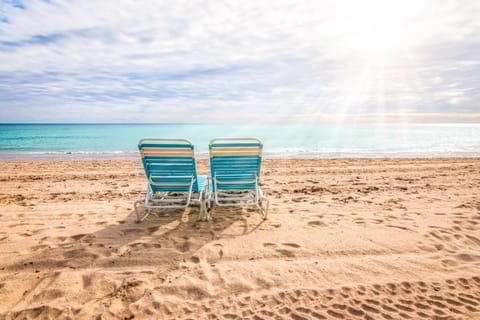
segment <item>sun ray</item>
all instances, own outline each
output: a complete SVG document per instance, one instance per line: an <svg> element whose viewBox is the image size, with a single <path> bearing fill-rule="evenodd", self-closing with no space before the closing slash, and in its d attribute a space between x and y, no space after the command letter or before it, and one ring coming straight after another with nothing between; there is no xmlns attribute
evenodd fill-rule
<svg viewBox="0 0 480 320"><path fill-rule="evenodd" d="M409 31L409 23L422 10L422 5L411 1L397 2L378 0L360 2L342 1L338 2L337 13L333 23L337 28L336 36L332 44L337 66L341 65L340 71L332 74L331 83L334 92L325 100L319 101L316 110L312 112L312 117L320 122L325 118L325 112L329 111L337 126L332 129L332 138L338 140L342 139L350 145L355 137L345 137L346 124L368 122L375 123L377 128L376 134L381 135L387 125L392 122L408 123L409 119L404 108L413 108L421 97L421 83L411 83L412 78L408 73L410 64L418 65L414 58L415 44L421 40ZM298 101L302 101L315 89L313 85L299 92Z"/></svg>

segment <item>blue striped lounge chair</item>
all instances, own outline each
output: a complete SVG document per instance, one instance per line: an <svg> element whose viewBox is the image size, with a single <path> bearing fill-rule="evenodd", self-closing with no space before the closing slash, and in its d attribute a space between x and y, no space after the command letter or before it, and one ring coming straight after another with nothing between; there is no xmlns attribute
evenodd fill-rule
<svg viewBox="0 0 480 320"><path fill-rule="evenodd" d="M266 220L268 211L269 201L264 195L260 186L260 174L262 161L263 145L262 141L256 138L218 138L210 141L209 146L209 153L211 177L212 181L207 191L206 199L207 211L205 217L207 220L211 218L214 206L257 206L260 210L260 212Z"/></svg>
<svg viewBox="0 0 480 320"><path fill-rule="evenodd" d="M194 147L190 141L185 139L168 139L146 138L139 141L138 146L146 176L148 181L145 199L136 201L134 205L138 223L142 221L151 213L152 209L159 208L170 209L181 208L185 208L191 204L200 204L200 217L203 218L205 210L205 188L208 178L204 175L197 175L196 164L196 160L194 154ZM140 211L139 207L143 203L145 210Z"/></svg>

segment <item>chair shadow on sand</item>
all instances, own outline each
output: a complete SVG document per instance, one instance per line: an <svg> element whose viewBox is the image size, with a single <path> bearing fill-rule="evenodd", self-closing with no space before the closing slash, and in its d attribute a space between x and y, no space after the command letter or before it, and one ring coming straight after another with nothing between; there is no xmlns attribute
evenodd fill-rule
<svg viewBox="0 0 480 320"><path fill-rule="evenodd" d="M119 279L150 277L156 278L155 284L161 284L168 281L168 273L179 268L186 262L198 263L200 259L196 254L200 249L217 240L245 235L254 231L265 222L255 210L246 208L216 208L213 220L206 222L198 220L198 208L183 209L156 210L142 223L135 223L136 215L133 209L125 219L114 223L110 220L97 222L96 224L107 224L104 228L90 233L75 234L68 237L42 238L37 246L31 248L31 254L21 261L10 265L5 264L5 268L26 271L30 269L37 274L37 280L10 309L12 309L21 304L46 303L64 295L60 284L66 273L80 271L84 294L80 298L91 295L91 299L84 304L95 303L103 297L115 295L123 284L118 286ZM26 309L16 316L25 317L38 314L44 315L53 313L51 307L43 306L42 308ZM206 261L213 264L222 258L222 254L212 254ZM91 284L104 281L111 283L99 289ZM82 311L80 310L73 311L74 316ZM106 219L111 215L105 215Z"/></svg>

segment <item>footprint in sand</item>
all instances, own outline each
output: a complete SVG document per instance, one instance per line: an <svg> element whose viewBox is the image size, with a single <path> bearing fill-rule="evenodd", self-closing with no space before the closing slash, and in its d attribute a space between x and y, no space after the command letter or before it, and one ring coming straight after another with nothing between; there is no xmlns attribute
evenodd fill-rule
<svg viewBox="0 0 480 320"><path fill-rule="evenodd" d="M97 254L91 253L86 250L82 248L80 249L75 249L67 251L63 253L63 257L67 259L73 259L86 260L90 259L93 260L99 257L98 256Z"/></svg>
<svg viewBox="0 0 480 320"><path fill-rule="evenodd" d="M62 242L66 241L67 237L63 236L58 236L60 237L55 237L54 240L57 241ZM49 238L47 237L45 238L48 238L44 240L46 240Z"/></svg>
<svg viewBox="0 0 480 320"><path fill-rule="evenodd" d="M152 244L140 242L136 242L129 245L127 247L131 249L148 249L153 247L156 248L160 248L163 246L160 244Z"/></svg>
<svg viewBox="0 0 480 320"><path fill-rule="evenodd" d="M32 301L38 302L41 301L50 301L64 296L64 292L60 290L56 289L46 289L40 293L35 295L32 297Z"/></svg>
<svg viewBox="0 0 480 320"><path fill-rule="evenodd" d="M159 230L161 228L158 226L151 226L153 227L148 227L147 230L149 233L153 233Z"/></svg>
<svg viewBox="0 0 480 320"><path fill-rule="evenodd" d="M293 243L283 243L279 246L287 247L289 249L282 248L278 246L280 245L273 243L263 243L263 247L274 250L284 256L290 258L292 258L296 256L294 252L290 249L296 249L300 248L300 245Z"/></svg>
<svg viewBox="0 0 480 320"><path fill-rule="evenodd" d="M365 220L362 218L357 218L353 220L354 223L359 224L366 224Z"/></svg>
<svg viewBox="0 0 480 320"><path fill-rule="evenodd" d="M386 227L395 228L402 230L409 231L413 231L407 227L396 225L389 224L387 225L386 226Z"/></svg>
<svg viewBox="0 0 480 320"><path fill-rule="evenodd" d="M276 244L272 243L265 243L262 245L266 248L275 248L276 246Z"/></svg>
<svg viewBox="0 0 480 320"><path fill-rule="evenodd" d="M286 257L291 258L295 257L296 255L293 251L289 249L277 248L278 249L274 249L281 254ZM282 243L282 246L289 247L287 248L292 248L296 249L300 247L300 245L293 243Z"/></svg>
<svg viewBox="0 0 480 320"><path fill-rule="evenodd" d="M47 245L36 245L29 248L30 253L31 252L37 252L43 249L45 249L49 246Z"/></svg>
<svg viewBox="0 0 480 320"><path fill-rule="evenodd" d="M28 232L21 233L20 235L25 237L29 237L33 235L32 233L27 231Z"/></svg>
<svg viewBox="0 0 480 320"><path fill-rule="evenodd" d="M78 235L74 235L69 238L75 241L77 241L85 237L86 236L88 235L86 234L76 234Z"/></svg>
<svg viewBox="0 0 480 320"><path fill-rule="evenodd" d="M283 247L284 246L295 248L299 248L301 246L295 243L282 243Z"/></svg>
<svg viewBox="0 0 480 320"><path fill-rule="evenodd" d="M461 253L463 254L458 254L455 256L456 258L457 259L464 262L472 262L480 260L480 256L478 255L469 254Z"/></svg>
<svg viewBox="0 0 480 320"><path fill-rule="evenodd" d="M92 282L92 280L93 276L90 274L85 274L87 275L82 275L83 289L86 289L91 286Z"/></svg>
<svg viewBox="0 0 480 320"><path fill-rule="evenodd" d="M126 235L133 234L143 233L144 231L143 229L135 228L128 228L130 229L125 229L121 232Z"/></svg>
<svg viewBox="0 0 480 320"><path fill-rule="evenodd" d="M311 221L306 224L309 226L315 227L324 226L328 226L325 223L319 220L315 220L317 221Z"/></svg>
<svg viewBox="0 0 480 320"><path fill-rule="evenodd" d="M190 249L190 245L191 245L189 241L187 240L182 243L179 243L175 244L175 247L179 252L184 253L189 251Z"/></svg>
<svg viewBox="0 0 480 320"><path fill-rule="evenodd" d="M13 228L19 226L24 226L29 224L27 223L17 223L19 224L14 224L8 225L9 228Z"/></svg>
<svg viewBox="0 0 480 320"><path fill-rule="evenodd" d="M467 238L476 245L479 246L480 246L480 239L479 239L475 237L470 235L466 235Z"/></svg>

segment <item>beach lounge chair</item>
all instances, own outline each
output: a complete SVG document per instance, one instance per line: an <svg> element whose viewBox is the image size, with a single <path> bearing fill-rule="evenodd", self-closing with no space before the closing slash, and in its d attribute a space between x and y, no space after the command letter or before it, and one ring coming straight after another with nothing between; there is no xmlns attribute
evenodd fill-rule
<svg viewBox="0 0 480 320"><path fill-rule="evenodd" d="M264 195L260 186L260 175L262 160L263 142L256 138L218 138L210 141L209 148L211 179L210 187L208 188L206 197L207 213L204 218L210 219L215 205L223 207L230 206L257 206L265 219L267 216L269 201Z"/></svg>
<svg viewBox="0 0 480 320"><path fill-rule="evenodd" d="M207 176L197 175L196 166L196 162L194 154L194 147L190 141L185 139L168 139L146 138L139 141L138 146L148 183L145 199L139 200L135 202L134 206L137 217L137 221L142 221L151 213L152 209L157 208L171 209L178 208L184 208L192 204L200 204L200 216L202 219L205 211L205 188L207 181ZM147 212L142 215L139 211L139 207L142 202Z"/></svg>

